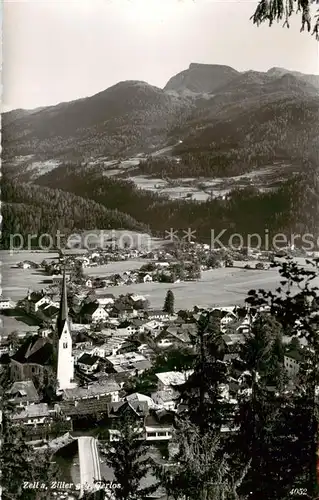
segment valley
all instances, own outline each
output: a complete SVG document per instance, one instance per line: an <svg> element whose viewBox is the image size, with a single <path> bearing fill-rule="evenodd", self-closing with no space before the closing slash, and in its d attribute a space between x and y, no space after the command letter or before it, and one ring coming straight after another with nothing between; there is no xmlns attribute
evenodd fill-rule
<svg viewBox="0 0 319 500"><path fill-rule="evenodd" d="M316 228L315 209L317 202L317 167L319 126L317 118L319 109L318 93L319 81L315 75L305 75L278 68L263 73L254 71L239 72L227 66L192 64L185 71L172 77L163 90L141 81L127 81L121 82L91 97L36 110L3 113L3 190L4 212L8 222L3 232L6 242L18 216L21 220L22 234L46 232L52 225L59 230L88 230L104 227L152 232L161 238L168 227L183 229L190 227L203 239L213 227L216 231L226 228L245 234L255 232L265 227L274 232L286 232L301 224L311 232ZM64 216L62 205L69 215Z"/></svg>

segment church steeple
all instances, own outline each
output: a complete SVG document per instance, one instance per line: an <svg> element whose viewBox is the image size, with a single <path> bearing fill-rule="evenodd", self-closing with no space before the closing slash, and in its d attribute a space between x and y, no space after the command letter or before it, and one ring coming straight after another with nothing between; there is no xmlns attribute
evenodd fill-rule
<svg viewBox="0 0 319 500"><path fill-rule="evenodd" d="M64 267L62 284L60 308L57 323L58 348L57 365L57 390L58 392L65 389L72 388L74 384L73 382L74 376L74 359L72 355L72 337L68 315L67 295L66 278L66 271Z"/></svg>
<svg viewBox="0 0 319 500"><path fill-rule="evenodd" d="M60 304L59 314L57 320L57 330L58 338L60 338L64 328L66 322L67 324L68 322L68 310L67 297L66 276L66 270L64 266L62 285Z"/></svg>

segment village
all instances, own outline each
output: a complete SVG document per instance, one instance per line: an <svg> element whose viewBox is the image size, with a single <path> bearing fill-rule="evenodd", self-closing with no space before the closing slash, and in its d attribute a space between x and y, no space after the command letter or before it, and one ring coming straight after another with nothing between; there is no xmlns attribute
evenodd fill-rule
<svg viewBox="0 0 319 500"><path fill-rule="evenodd" d="M36 265L31 261L23 261L17 266L32 266L51 279L47 287L39 291L29 290L25 297L16 304L9 299L1 298L2 313L18 309L38 323L38 330L22 337L16 332L11 332L1 343L1 369L8 371L11 382L6 395L14 408L12 418L14 423L24 428L29 441L39 450L51 444L57 450L72 438L73 434L82 431L96 430L96 426L106 428L109 441L119 439L114 421L127 411L139 422L143 438L152 446L157 443L169 443L173 436L174 416L181 410L178 389L190 376L198 338L198 321L203 313L215 313L219 319L223 345L223 362L231 375L227 383L221 387L223 399L236 411L239 396L247 390L245 365L240 357L240 348L251 328L257 313L246 306L235 306L205 309L195 307L191 310L175 310L173 292L168 289L162 309L153 309L149 300L142 295L134 293L121 294L116 298L109 289L114 283L139 282L145 283L149 280L164 280L168 285L179 280L196 280L207 267L233 266L233 262L229 257L214 255L201 247L199 252L192 249L179 260L174 255L164 252L145 256L145 263L139 269L106 279L83 273L102 261L136 258L138 252L103 254L96 251L79 254L71 251L61 252L58 259ZM295 339L285 338L284 366L291 391L298 380L298 370L306 348ZM223 425L222 432L235 432L231 411L229 421ZM57 376L51 371L56 342L58 362ZM266 269L269 264L269 255L260 257L261 268ZM103 457L103 446L99 445L100 453Z"/></svg>

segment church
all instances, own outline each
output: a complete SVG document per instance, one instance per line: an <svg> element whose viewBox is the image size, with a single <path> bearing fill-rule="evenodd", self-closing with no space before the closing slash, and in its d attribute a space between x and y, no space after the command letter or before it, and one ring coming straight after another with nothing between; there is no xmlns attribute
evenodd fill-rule
<svg viewBox="0 0 319 500"><path fill-rule="evenodd" d="M72 340L70 324L68 315L66 278L65 271L63 277L60 306L57 322L55 340L39 335L28 338L10 360L10 370L12 379L15 381L31 380L36 378L44 381L47 373L52 369L53 354L56 349L57 355L57 392L60 393L67 389L75 388L77 385L74 381L74 359L72 355ZM52 342L58 342L55 347Z"/></svg>

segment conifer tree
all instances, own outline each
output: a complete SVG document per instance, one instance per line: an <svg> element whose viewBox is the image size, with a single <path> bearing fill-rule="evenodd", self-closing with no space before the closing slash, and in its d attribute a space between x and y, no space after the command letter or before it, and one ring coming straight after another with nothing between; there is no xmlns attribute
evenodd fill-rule
<svg viewBox="0 0 319 500"><path fill-rule="evenodd" d="M173 293L171 290L167 290L169 291L167 292L164 304L163 311L171 315L174 314L174 306L175 298Z"/></svg>
<svg viewBox="0 0 319 500"><path fill-rule="evenodd" d="M250 290L247 302L256 307L267 306L270 314L279 322L285 335L302 337L307 340L308 346L304 351L304 361L301 373L301 383L284 403L281 413L274 407L277 416L274 423L279 422L283 419L282 432L286 429L286 433L282 434L282 452L287 459L286 468L288 470L289 457L284 450L294 447L299 458L301 448L306 453L308 468L302 486L306 488L310 498L317 498L318 492L317 474L316 469L318 441L318 403L316 397L316 388L319 382L319 325L317 289L312 282L318 277L317 266L317 260L307 262L306 267L302 267L289 258L282 262L274 262L273 267L277 268L281 277L280 286L275 292ZM278 437L278 430L275 426L272 431L272 437ZM285 479L288 485L291 480L290 472ZM284 410L290 406L290 418ZM299 469L301 474L305 464L301 462ZM292 422L298 423L297 427L289 427ZM300 427L302 421L302 432ZM292 465L290 460L290 469Z"/></svg>
<svg viewBox="0 0 319 500"><path fill-rule="evenodd" d="M26 443L26 437L21 428L15 427L10 420L10 415L8 408L2 413L2 430L0 456L1 484L2 488L2 500L36 500L42 498L51 498L52 492L50 489L51 481L56 478L57 470L52 466L50 453L42 453L41 455ZM32 489L26 488L26 483L39 481L39 488Z"/></svg>
<svg viewBox="0 0 319 500"><path fill-rule="evenodd" d="M146 498L148 494L155 490L158 486L141 487L141 480L146 477L150 469L150 462L146 455L147 447L142 435L142 431L139 429L140 423L133 418L128 414L123 414L118 421L117 429L119 433L119 439L108 443L105 448L107 464L114 470L115 482L118 486L113 491L116 500L142 500Z"/></svg>
<svg viewBox="0 0 319 500"><path fill-rule="evenodd" d="M214 310L212 313L206 312L202 313L197 323L198 329L197 359L194 366L194 373L190 375L187 381L179 387L180 395L180 402L183 409L181 414L187 415L193 425L197 425L202 433L213 431L219 432L222 426L228 419L228 415L229 405L223 400L221 392L221 386L227 382L227 370L226 366L223 362L224 353L223 348L222 335L220 329L220 319Z"/></svg>
<svg viewBox="0 0 319 500"><path fill-rule="evenodd" d="M183 418L178 418L177 427L174 439L176 450L169 468L154 465L156 473L167 493L169 499L178 500L182 499L189 500L239 500L238 489L249 468L249 463L244 466L236 477L230 468L227 455L223 454L219 435L213 435L209 432L201 433L196 425Z"/></svg>
<svg viewBox="0 0 319 500"><path fill-rule="evenodd" d="M312 12L314 4L318 3L317 0L260 0L253 16L252 17L254 23L258 25L264 22L268 22L271 27L275 21L279 22L283 22L283 26L289 27L289 22L294 13L300 14L301 18L301 31L307 30L307 31L312 33L319 41L319 21L318 12L316 15Z"/></svg>

